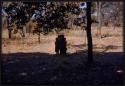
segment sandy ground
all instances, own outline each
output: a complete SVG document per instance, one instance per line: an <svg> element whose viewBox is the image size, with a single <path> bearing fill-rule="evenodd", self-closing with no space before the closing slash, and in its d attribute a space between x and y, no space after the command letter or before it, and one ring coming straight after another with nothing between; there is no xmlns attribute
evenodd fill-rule
<svg viewBox="0 0 125 86"><path fill-rule="evenodd" d="M107 28L103 27L102 34L105 35L107 34L108 36L101 39L96 37L95 32L96 34L96 29L92 27L93 41L94 61L93 65L87 64L87 53L86 48L87 50L85 32L80 30L70 30L69 33L65 31L66 40L67 38L68 55L66 56L55 55L54 48L54 44L56 36L57 35L51 34L47 36L41 35L41 43L39 44L37 39L37 35L27 37L25 40L21 40L19 37L12 40L8 40L6 30L3 31L2 44L2 57L3 61L2 66L2 83L5 84L70 84L91 85L122 85L123 83L123 77L124 73L123 68L123 50L122 52L123 47L122 28L116 28L118 29L114 30L111 28Z"/></svg>
<svg viewBox="0 0 125 86"><path fill-rule="evenodd" d="M25 52L41 52L46 53L55 54L55 47L54 43L55 43L56 34L52 34L45 36L41 34L41 42L39 45L38 40L38 36L36 35L27 36L25 39L21 39L20 35L18 34L14 35L15 39L11 40L8 39L7 34L7 30L3 30L2 39L2 53L8 53ZM95 35L97 30L95 29L97 28L92 27L93 40L94 50L95 51L116 52L122 52L123 46L122 28L116 28L116 30L114 30L111 28L103 27L102 30L102 35L106 35L108 36L101 39L100 39ZM87 49L87 45L86 47L87 41L86 36L86 32L78 29L79 30L75 30L65 31L64 33L67 40L68 50L67 52L70 53L74 53L78 51L76 50L81 50Z"/></svg>

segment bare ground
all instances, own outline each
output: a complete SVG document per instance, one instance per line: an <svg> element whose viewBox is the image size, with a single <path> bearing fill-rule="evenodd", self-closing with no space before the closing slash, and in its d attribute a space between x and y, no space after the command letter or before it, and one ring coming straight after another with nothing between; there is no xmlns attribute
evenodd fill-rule
<svg viewBox="0 0 125 86"><path fill-rule="evenodd" d="M3 83L7 83L12 84L14 83L19 84L19 83L26 84L26 83L31 84L80 84L110 84L114 85L119 84L123 84L123 56L122 58L123 52L123 47L122 28L116 28L116 31L111 28L109 28L103 27L102 31L102 35L105 36L101 39L96 37L96 30L94 27L92 29L93 39L94 63L91 65L87 64L87 52L86 39L86 35L85 31L79 30L72 30L64 32L65 35L68 43L67 45L68 49L68 55L66 56L55 55L54 49L55 45L54 44L56 36L56 35L51 33L47 36L41 35L41 43L39 44L37 39L37 35L27 37L24 41L18 36L16 37L19 37L12 40L8 40L6 30L3 31L2 44L2 55L3 59L2 72L3 78L2 76Z"/></svg>
<svg viewBox="0 0 125 86"><path fill-rule="evenodd" d="M49 53L54 54L55 52L54 53L55 44L54 46L56 35L57 34L52 34L45 36L41 34L41 42L39 45L38 40L38 36L36 35L27 36L24 40L22 39L21 38L19 34L16 34L14 39L12 40L8 40L7 33L6 29L3 33L2 46L2 52L4 53L8 53L25 52L38 52ZM107 48L109 49L105 51L107 52L111 52L109 51L114 52L122 52L122 46L123 42L122 33L122 28L116 28L116 30L114 30L111 28L109 28L103 27L102 34L104 37L105 35L108 37L105 37L101 39L100 40L97 36L96 38L96 28L92 28L93 40L94 50L101 51L105 50ZM68 47L68 51L69 53L73 53L80 49L82 49L82 50L87 48L87 46L83 46L82 45L86 45L87 44L86 33L85 31L79 30L72 30L68 31L64 32L64 33L66 36ZM100 47L100 50L98 50L94 47ZM78 46L73 46L75 45L80 45L82 46L77 47ZM111 49L113 48L113 45L115 49Z"/></svg>

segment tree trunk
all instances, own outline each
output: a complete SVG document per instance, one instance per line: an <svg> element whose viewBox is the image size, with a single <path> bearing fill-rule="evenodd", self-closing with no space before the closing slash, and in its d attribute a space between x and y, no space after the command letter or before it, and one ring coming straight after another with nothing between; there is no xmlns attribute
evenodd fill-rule
<svg viewBox="0 0 125 86"><path fill-rule="evenodd" d="M40 29L39 27L38 36L38 41L40 44Z"/></svg>
<svg viewBox="0 0 125 86"><path fill-rule="evenodd" d="M86 12L87 20L87 25L86 29L87 35L88 49L88 62L91 63L93 62L93 52L92 48L93 50L92 40L91 27L91 2L87 2L87 14Z"/></svg>
<svg viewBox="0 0 125 86"><path fill-rule="evenodd" d="M9 26L8 33L9 39L12 39L12 30Z"/></svg>
<svg viewBox="0 0 125 86"><path fill-rule="evenodd" d="M101 18L101 2L98 1L97 4L97 14L99 25L98 23L97 32L97 36L100 37L101 37L101 23L102 25Z"/></svg>

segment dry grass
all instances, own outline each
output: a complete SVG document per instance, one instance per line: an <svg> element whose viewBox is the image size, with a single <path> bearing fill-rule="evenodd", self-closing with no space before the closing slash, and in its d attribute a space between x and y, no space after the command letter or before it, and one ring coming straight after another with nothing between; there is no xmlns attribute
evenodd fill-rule
<svg viewBox="0 0 125 86"><path fill-rule="evenodd" d="M55 44L54 46L55 39L57 35L56 34L52 32L47 35L46 36L41 34L41 41L40 45L38 42L38 38L37 34L33 35L30 35L30 37L27 33L27 37L23 40L19 34L15 34L15 37L11 40L9 40L7 34L7 30L3 30L2 37L2 51L3 53L7 53L24 52L38 52L53 53L51 54L55 53L54 50ZM113 52L122 52L123 41L122 34L122 28L116 28L114 31L112 28L108 27L103 27L102 30L102 39L99 39L96 35L97 30L96 27L92 27L93 43L94 47L94 51L98 51L103 52L103 51L108 52L112 51ZM82 50L87 49L86 43L87 45L86 32L84 30L78 29L74 29L72 30L65 30L61 32L65 34L67 41L68 52L71 53L77 52L78 50ZM107 46L118 47L116 48L112 48Z"/></svg>

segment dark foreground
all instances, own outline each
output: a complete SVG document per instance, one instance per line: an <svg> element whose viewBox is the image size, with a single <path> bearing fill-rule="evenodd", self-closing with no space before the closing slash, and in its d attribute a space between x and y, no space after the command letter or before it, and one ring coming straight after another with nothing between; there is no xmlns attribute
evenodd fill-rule
<svg viewBox="0 0 125 86"><path fill-rule="evenodd" d="M87 64L87 56L86 52L81 51L83 52L73 53L75 54L70 54L67 56L61 56L53 55L45 53L22 53L4 54L2 55L3 59L2 68L2 83L5 84L81 84L86 85L101 84L122 85L123 83L123 72L117 70L123 70L123 62L122 53L120 52L115 52L103 53L103 54L95 52L94 54L94 58L95 62L91 65Z"/></svg>

